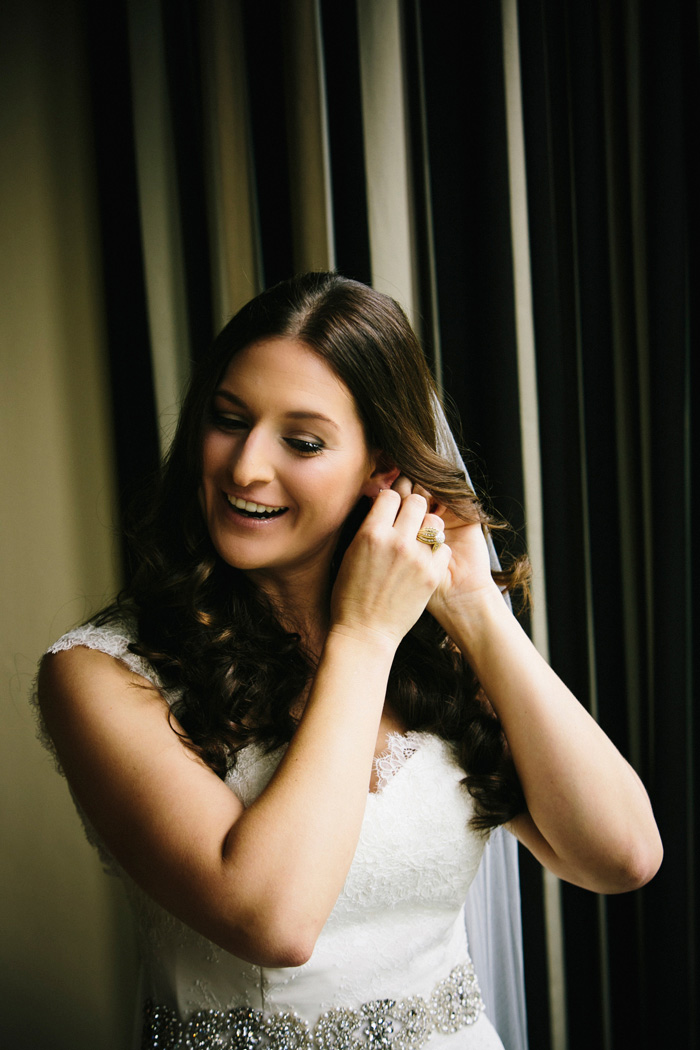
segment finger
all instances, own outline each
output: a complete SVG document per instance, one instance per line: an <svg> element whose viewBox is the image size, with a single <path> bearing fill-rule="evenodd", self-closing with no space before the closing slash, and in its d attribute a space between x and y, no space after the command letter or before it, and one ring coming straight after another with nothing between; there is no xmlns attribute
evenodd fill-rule
<svg viewBox="0 0 700 1050"><path fill-rule="evenodd" d="M374 499L371 507L364 520L369 523L393 525L402 503L400 495L391 489L382 489Z"/></svg>
<svg viewBox="0 0 700 1050"><path fill-rule="evenodd" d="M439 546L437 550L433 552L433 556L437 561L436 567L441 577L442 578L447 570L452 556L452 550L445 542Z"/></svg>
<svg viewBox="0 0 700 1050"><path fill-rule="evenodd" d="M430 528L445 532L445 523L443 517L433 512L430 512L425 515L421 528Z"/></svg>
<svg viewBox="0 0 700 1050"><path fill-rule="evenodd" d="M432 542L426 536L427 533L436 537L442 537L439 542L439 546L445 543L445 527L443 519L438 515L431 513L427 513L424 518L416 537L419 542L432 547Z"/></svg>
<svg viewBox="0 0 700 1050"><path fill-rule="evenodd" d="M400 494L403 499L413 491L413 486L411 481L406 475L399 475L392 484L392 489Z"/></svg>
<svg viewBox="0 0 700 1050"><path fill-rule="evenodd" d="M415 536L422 525L428 509L425 498L416 493L411 493L403 499L393 527L408 537Z"/></svg>
<svg viewBox="0 0 700 1050"><path fill-rule="evenodd" d="M426 500L430 509L433 510L436 502L434 498L430 492L422 486L417 483L413 487L413 491L423 496Z"/></svg>
<svg viewBox="0 0 700 1050"><path fill-rule="evenodd" d="M428 507L431 512L441 514L444 509L446 509L444 505L438 503L434 496L424 487L418 483L412 485L413 492L423 496L426 500ZM403 490L401 495L404 495Z"/></svg>
<svg viewBox="0 0 700 1050"><path fill-rule="evenodd" d="M447 505L441 502L436 498L429 494L428 499L429 508L430 512L438 515L442 517L450 513Z"/></svg>

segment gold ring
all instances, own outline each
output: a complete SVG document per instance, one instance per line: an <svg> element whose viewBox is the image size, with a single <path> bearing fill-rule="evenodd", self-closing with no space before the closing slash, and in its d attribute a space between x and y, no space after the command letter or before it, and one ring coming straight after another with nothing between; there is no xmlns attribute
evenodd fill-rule
<svg viewBox="0 0 700 1050"><path fill-rule="evenodd" d="M445 541L445 532L434 527L427 527L420 530L417 535L416 539L420 542L431 545L433 552L437 550Z"/></svg>

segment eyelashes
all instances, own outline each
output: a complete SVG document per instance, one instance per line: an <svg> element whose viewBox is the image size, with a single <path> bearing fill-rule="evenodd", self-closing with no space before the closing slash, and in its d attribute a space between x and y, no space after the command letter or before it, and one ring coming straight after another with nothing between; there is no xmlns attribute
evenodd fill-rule
<svg viewBox="0 0 700 1050"><path fill-rule="evenodd" d="M287 444L298 452L307 455L315 455L323 451L324 447L322 444L316 442L293 438L288 438L284 440L288 443Z"/></svg>
<svg viewBox="0 0 700 1050"><path fill-rule="evenodd" d="M306 456L315 456L322 452L325 447L322 442L299 438L288 437L283 439L287 445L297 453ZM246 421L234 416L213 411L211 417L213 425L225 432L235 432L247 429Z"/></svg>

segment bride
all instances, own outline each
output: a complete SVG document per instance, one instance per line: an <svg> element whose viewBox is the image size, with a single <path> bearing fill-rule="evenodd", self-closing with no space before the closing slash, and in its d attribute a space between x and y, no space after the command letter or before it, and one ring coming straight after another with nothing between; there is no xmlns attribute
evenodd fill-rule
<svg viewBox="0 0 700 1050"><path fill-rule="evenodd" d="M92 840L127 886L139 928L143 961L141 1047L414 1048L489 1050L504 1046L487 1016L468 950L462 906L492 828L504 825L556 876L603 894L633 889L654 876L662 850L646 793L631 767L529 643L503 596L524 583L525 563L493 571L486 536L491 523L470 487L449 434L420 347L395 301L334 274L308 274L277 286L253 300L227 325L193 376L175 439L150 505L130 534L136 571L125 593L96 619L63 637L43 660L39 680L40 714Z"/></svg>

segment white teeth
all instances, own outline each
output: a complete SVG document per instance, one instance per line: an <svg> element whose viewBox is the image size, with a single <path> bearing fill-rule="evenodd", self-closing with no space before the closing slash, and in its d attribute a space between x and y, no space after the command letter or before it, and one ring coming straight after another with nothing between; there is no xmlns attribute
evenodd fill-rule
<svg viewBox="0 0 700 1050"><path fill-rule="evenodd" d="M261 514L265 513L269 514L280 511L285 508L279 507L275 507L259 504L239 498L232 497L227 495L227 499L230 504L238 509Z"/></svg>

